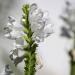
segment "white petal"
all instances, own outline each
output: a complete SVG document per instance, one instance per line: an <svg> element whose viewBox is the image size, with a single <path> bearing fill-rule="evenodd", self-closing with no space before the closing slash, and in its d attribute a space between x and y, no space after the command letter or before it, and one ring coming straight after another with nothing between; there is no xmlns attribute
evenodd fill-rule
<svg viewBox="0 0 75 75"><path fill-rule="evenodd" d="M31 13L37 9L38 8L37 4L33 3L30 7L30 11Z"/></svg>

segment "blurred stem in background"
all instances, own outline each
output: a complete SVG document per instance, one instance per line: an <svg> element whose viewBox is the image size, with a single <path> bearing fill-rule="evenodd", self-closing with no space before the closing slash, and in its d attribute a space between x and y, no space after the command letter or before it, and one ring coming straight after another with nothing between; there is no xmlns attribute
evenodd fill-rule
<svg viewBox="0 0 75 75"><path fill-rule="evenodd" d="M74 33L74 50L75 48L75 31Z"/></svg>
<svg viewBox="0 0 75 75"><path fill-rule="evenodd" d="M75 75L75 31L74 33L74 39L73 37L74 41L74 46L73 50L71 54L72 55L71 60L72 58L71 63L71 75Z"/></svg>
<svg viewBox="0 0 75 75"><path fill-rule="evenodd" d="M73 40L73 47L69 53L69 54L71 58L71 63L70 61L71 67L71 74L69 75L75 75L75 7L73 7L71 3L68 1L66 3L66 7L64 13L63 17L62 15L61 18L64 22L65 22L68 27L67 29L67 27L63 27L62 30L62 36L64 36L68 37L68 39L72 38ZM72 35L73 33L73 37ZM71 35L71 33L72 33L72 34Z"/></svg>

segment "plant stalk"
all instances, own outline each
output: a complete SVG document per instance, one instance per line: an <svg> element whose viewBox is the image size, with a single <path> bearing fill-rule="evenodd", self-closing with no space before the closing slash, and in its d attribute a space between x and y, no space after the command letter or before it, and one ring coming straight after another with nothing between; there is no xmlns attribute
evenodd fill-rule
<svg viewBox="0 0 75 75"><path fill-rule="evenodd" d="M73 60L74 56L73 55L71 62L71 75L75 75L75 61ZM74 46L73 50L75 53L74 49L75 51L75 31L74 34Z"/></svg>
<svg viewBox="0 0 75 75"><path fill-rule="evenodd" d="M24 60L25 64L24 71L24 75L35 75L36 69L35 70L36 66L36 51L37 45L33 39L33 37L32 39L33 33L31 29L31 24L29 22L29 9L30 9L28 4L24 5L22 9L23 11L23 16L22 21L23 19L22 23L23 27L23 30L25 34L23 37L25 42L26 40L27 44L27 45L24 46L25 56Z"/></svg>

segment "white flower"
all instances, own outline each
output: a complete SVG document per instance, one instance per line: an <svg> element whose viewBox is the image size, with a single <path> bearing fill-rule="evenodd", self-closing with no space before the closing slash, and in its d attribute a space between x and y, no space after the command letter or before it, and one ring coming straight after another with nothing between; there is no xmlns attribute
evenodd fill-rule
<svg viewBox="0 0 75 75"><path fill-rule="evenodd" d="M38 7L35 3L30 6L29 20L29 21L31 25L32 32L34 32L33 36L33 40L34 39L38 42L44 41L44 38L48 37L48 36L53 32L49 30L49 32L46 28L46 26L49 25L50 27L48 28L51 28L51 24L49 24L49 19L48 15L49 17L48 12L44 12L40 9ZM46 30L47 30L47 31L46 32Z"/></svg>
<svg viewBox="0 0 75 75"><path fill-rule="evenodd" d="M14 42L13 45L13 49L11 50L9 54L10 54L9 57L10 55L10 59L14 61L17 57L21 57L19 56L21 55L24 50L23 51L23 47L25 44L24 40L20 37L21 38L17 38ZM21 50L22 52L20 52ZM20 55L20 53L21 53L21 54Z"/></svg>
<svg viewBox="0 0 75 75"><path fill-rule="evenodd" d="M6 27L4 28L6 31L5 37L9 39L15 40L16 39L22 37L23 33L22 31L22 27L19 27L16 21L13 17L9 16L11 17L7 17L9 18L9 22L8 22Z"/></svg>
<svg viewBox="0 0 75 75"><path fill-rule="evenodd" d="M22 30L22 29L21 25L19 28L19 24L17 24L16 20L11 16L9 17L7 18L9 18L9 22L8 22L6 27L4 28L6 32L5 37L11 40L14 40L13 45L13 49L11 50L9 54L11 54L9 56L11 60L13 60L19 56L19 52L20 50L23 51L24 41L22 38L23 34L24 34Z"/></svg>
<svg viewBox="0 0 75 75"><path fill-rule="evenodd" d="M32 36L35 41L35 42L40 43L38 42L44 41L45 38L49 36L50 36L51 32L52 34L52 28L51 30L52 27L51 26L53 25L49 24L49 19L48 15L49 17L48 12L44 12L40 9L38 7L36 4L32 4L30 7L29 16L29 20L31 27L32 33L33 31L33 36ZM13 40L15 40L14 44L13 42L14 47L13 50L10 51L10 56L11 60L16 61L14 60L18 57L20 57L19 54L19 50L22 50L23 52L23 47L25 43L24 42L22 38L22 37L24 34L22 30L22 27L19 27L16 21L13 17L10 16L9 19L9 21L6 27L5 28L6 32L7 31L5 35L6 38ZM40 62L40 69L42 67ZM23 18L22 21L25 21Z"/></svg>

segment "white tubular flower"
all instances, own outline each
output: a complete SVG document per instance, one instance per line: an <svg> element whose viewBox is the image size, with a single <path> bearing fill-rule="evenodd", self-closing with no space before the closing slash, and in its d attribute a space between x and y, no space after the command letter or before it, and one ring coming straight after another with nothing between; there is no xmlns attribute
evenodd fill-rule
<svg viewBox="0 0 75 75"><path fill-rule="evenodd" d="M24 41L23 42L22 38L18 38L20 39L16 39L16 40L13 45L14 45L14 46L13 50L10 51L9 56L11 60L12 60L16 67L20 62L22 62L24 58L24 49L23 51Z"/></svg>
<svg viewBox="0 0 75 75"><path fill-rule="evenodd" d="M9 22L8 22L6 27L4 28L6 31L5 37L9 39L14 40L18 38L22 37L23 34L22 29L21 27L17 26L17 22L16 21L13 17L9 16L11 17L7 17L9 18Z"/></svg>
<svg viewBox="0 0 75 75"><path fill-rule="evenodd" d="M10 51L9 55L10 59L14 61L18 56L19 58L19 56L21 52L19 51L23 51L24 42L22 38L18 38L14 41L13 45L13 49Z"/></svg>
<svg viewBox="0 0 75 75"><path fill-rule="evenodd" d="M48 36L53 32L49 30L49 32L46 28L47 25L51 26L51 24L49 24L49 19L48 15L49 17L48 12L44 12L40 9L38 7L35 3L31 5L30 8L29 19L31 26L32 31L34 32L33 37L33 39L37 41L38 42L44 41L44 38L48 37ZM49 28L51 28L50 26ZM45 31L46 30L48 31Z"/></svg>
<svg viewBox="0 0 75 75"><path fill-rule="evenodd" d="M8 21L7 26L4 28L6 32L5 37L11 40L14 40L13 44L13 48L10 52L10 55L9 56L11 60L13 60L17 58L18 56L19 58L19 55L20 51L19 53L20 50L23 51L24 42L22 38L23 34L22 27L19 27L19 26L14 18L10 16L9 18L8 16L9 22Z"/></svg>

